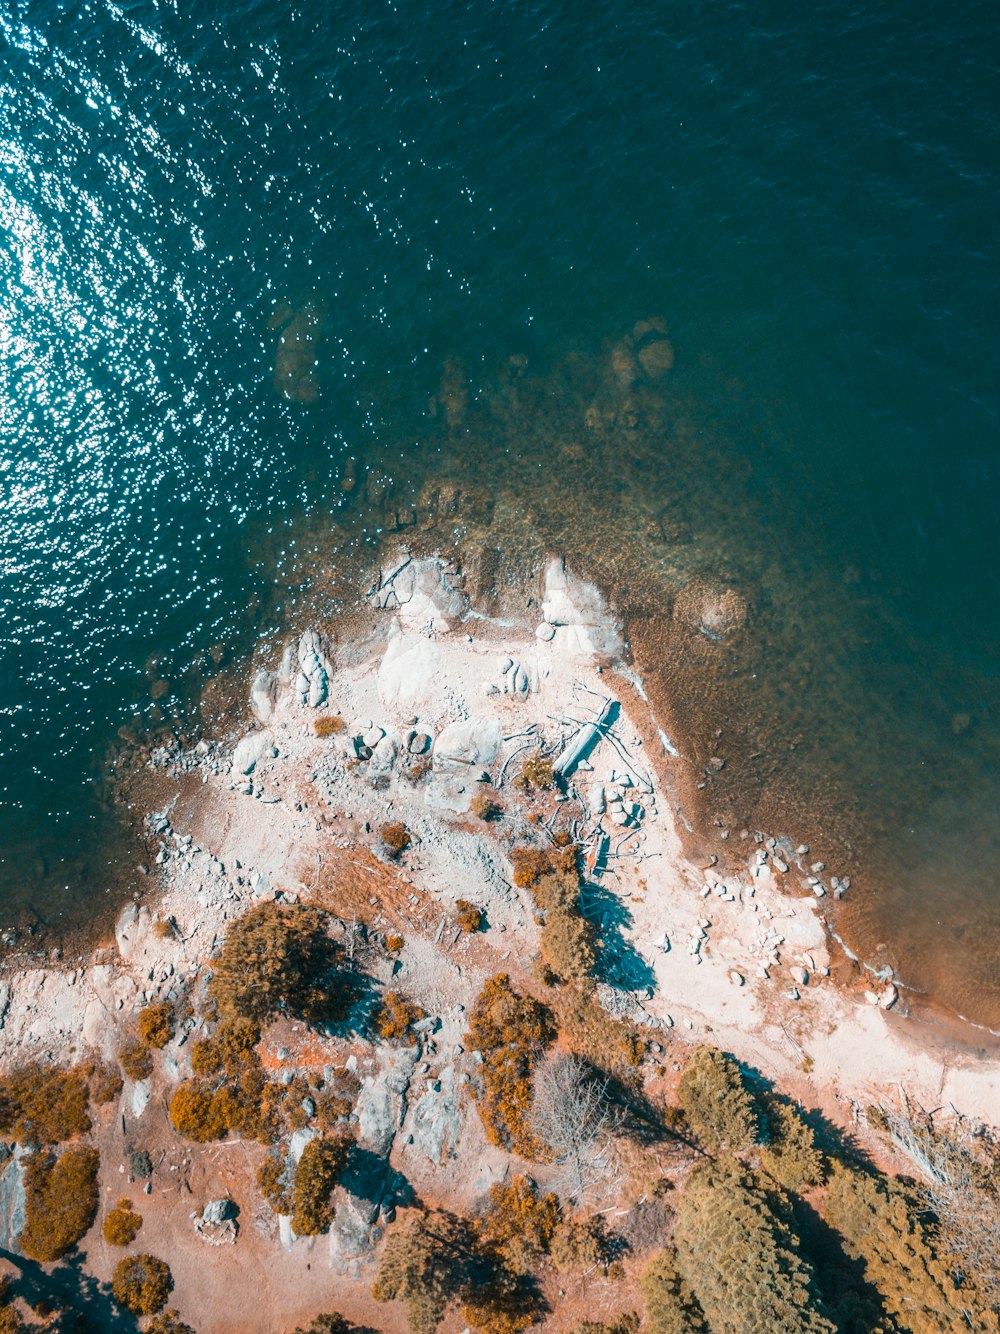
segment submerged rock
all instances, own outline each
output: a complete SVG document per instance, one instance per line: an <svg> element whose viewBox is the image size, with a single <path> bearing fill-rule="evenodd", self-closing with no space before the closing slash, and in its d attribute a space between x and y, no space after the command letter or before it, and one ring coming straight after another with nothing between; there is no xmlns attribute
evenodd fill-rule
<svg viewBox="0 0 1000 1334"><path fill-rule="evenodd" d="M745 596L732 587L714 586L706 582L696 580L689 584L678 594L674 607L674 620L701 633L710 639L724 639L735 633L746 625L750 614L750 604Z"/></svg>

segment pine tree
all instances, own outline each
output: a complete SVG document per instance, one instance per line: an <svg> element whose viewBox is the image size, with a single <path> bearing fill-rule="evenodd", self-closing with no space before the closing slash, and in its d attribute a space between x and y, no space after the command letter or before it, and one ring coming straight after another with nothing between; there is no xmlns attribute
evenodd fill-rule
<svg viewBox="0 0 1000 1334"><path fill-rule="evenodd" d="M714 1047L700 1047L693 1053L684 1071L678 1086L679 1097L689 1125L710 1148L736 1152L749 1149L758 1142L760 1133L759 1117L753 1098L744 1085L739 1070L734 1061Z"/></svg>
<svg viewBox="0 0 1000 1334"><path fill-rule="evenodd" d="M731 1159L701 1166L692 1173L680 1202L675 1235L678 1268L696 1297L714 1334L835 1334L836 1328L823 1311L811 1266L799 1253L798 1242L780 1198L765 1191L756 1176Z"/></svg>

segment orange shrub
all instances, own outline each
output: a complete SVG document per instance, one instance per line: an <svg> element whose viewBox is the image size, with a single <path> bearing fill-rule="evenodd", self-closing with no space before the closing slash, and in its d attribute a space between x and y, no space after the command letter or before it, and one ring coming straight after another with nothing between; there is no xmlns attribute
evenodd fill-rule
<svg viewBox="0 0 1000 1334"><path fill-rule="evenodd" d="M498 974L486 982L470 1016L469 1046L482 1055L482 1090L477 1093L478 1109L488 1136L492 1142L530 1159L540 1156L541 1149L529 1125L532 1074L535 1066L555 1034L550 1011L532 998L521 996L513 990L508 974Z"/></svg>
<svg viewBox="0 0 1000 1334"><path fill-rule="evenodd" d="M134 1211L131 1201L127 1198L121 1198L114 1209L106 1215L102 1228L104 1238L109 1244L123 1247L132 1244L141 1227L143 1220L141 1215Z"/></svg>
<svg viewBox="0 0 1000 1334"><path fill-rule="evenodd" d="M513 785L521 790L530 791L534 789L546 790L551 788L554 783L553 761L545 757L543 752L539 749L526 759L522 765L520 770L513 780Z"/></svg>
<svg viewBox="0 0 1000 1334"><path fill-rule="evenodd" d="M344 718L339 715L324 715L314 720L313 727L317 737L325 739L333 737L343 732L346 726Z"/></svg>
<svg viewBox="0 0 1000 1334"><path fill-rule="evenodd" d="M483 918L483 911L468 901L459 899L456 903L456 922L462 930L468 933L472 933L478 930L482 924Z"/></svg>
<svg viewBox="0 0 1000 1334"><path fill-rule="evenodd" d="M425 1013L421 1007L406 1000L400 993L393 991L386 994L382 1005L374 1017L375 1028L384 1040L401 1040L407 1038L413 1024L425 1017Z"/></svg>
<svg viewBox="0 0 1000 1334"><path fill-rule="evenodd" d="M134 1315L152 1315L162 1309L173 1286L172 1276L166 1263L148 1254L123 1257L116 1266L112 1281L112 1292L116 1302Z"/></svg>
<svg viewBox="0 0 1000 1334"><path fill-rule="evenodd" d="M398 954L404 947L405 941L403 936L397 933L391 933L386 936L385 943L386 951L391 954Z"/></svg>
<svg viewBox="0 0 1000 1334"><path fill-rule="evenodd" d="M19 1238L20 1249L26 1256L44 1263L60 1259L84 1236L94 1222L98 1206L98 1185L99 1153L93 1147L70 1148L57 1159L50 1154L36 1154L25 1161L25 1224Z"/></svg>
<svg viewBox="0 0 1000 1334"><path fill-rule="evenodd" d="M0 1132L7 1133L22 1144L56 1144L89 1130L92 1125L87 1110L88 1098L84 1069L65 1070L43 1067L37 1062L31 1062L16 1069L0 1080Z"/></svg>
<svg viewBox="0 0 1000 1334"><path fill-rule="evenodd" d="M144 1080L152 1074L153 1068L153 1060L152 1055L148 1047L137 1040L130 1040L118 1051L118 1061L127 1078L136 1081Z"/></svg>
<svg viewBox="0 0 1000 1334"><path fill-rule="evenodd" d="M340 1176L347 1161L351 1140L343 1136L314 1139L306 1145L295 1171L293 1190L292 1228L298 1236L315 1235L329 1227L335 1213L329 1202L329 1197Z"/></svg>
<svg viewBox="0 0 1000 1334"><path fill-rule="evenodd" d="M380 831L380 837L387 853L394 859L398 859L411 844L411 836L406 827L402 822L382 824Z"/></svg>
<svg viewBox="0 0 1000 1334"><path fill-rule="evenodd" d="M214 1091L208 1086L189 1080L181 1084L174 1093L169 1106L169 1116L172 1125L177 1132L197 1142L206 1142L224 1138L230 1129L237 1111L230 1091L226 1088Z"/></svg>
<svg viewBox="0 0 1000 1334"><path fill-rule="evenodd" d="M149 1048L162 1049L175 1033L175 1018L173 1006L165 1001L148 1005L140 1013L138 1019L139 1040Z"/></svg>
<svg viewBox="0 0 1000 1334"><path fill-rule="evenodd" d="M556 1194L539 1195L535 1182L528 1175L518 1174L505 1184L497 1184L490 1188L487 1207L478 1228L481 1243L488 1249L497 1253L514 1273L525 1274L531 1271L549 1250L554 1232L560 1220L560 1206Z"/></svg>
<svg viewBox="0 0 1000 1334"><path fill-rule="evenodd" d="M469 808L472 815L484 822L496 821L503 812L503 805L490 793L479 793L472 797Z"/></svg>

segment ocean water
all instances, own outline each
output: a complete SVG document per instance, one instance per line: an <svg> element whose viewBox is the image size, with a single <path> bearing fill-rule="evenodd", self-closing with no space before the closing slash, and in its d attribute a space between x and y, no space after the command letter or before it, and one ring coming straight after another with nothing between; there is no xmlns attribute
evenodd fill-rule
<svg viewBox="0 0 1000 1334"><path fill-rule="evenodd" d="M864 960L975 1019L1000 1027L1000 641L998 493L996 23L985 3L925 12L897 3L656 5L301 3L46 3L0 4L0 927L75 929L137 884L134 852L108 808L108 771L129 741L195 718L200 694L292 615L335 604L328 577L429 504L441 541L466 528L489 553L559 546L615 593L641 665L694 767L720 752L728 765L704 792L704 827L786 831L853 878L836 923ZM625 388L612 371L614 347L638 318L664 317L677 359L662 383ZM671 608L690 581L739 590L748 624L722 643L685 630ZM441 486L465 496L452 513Z"/></svg>

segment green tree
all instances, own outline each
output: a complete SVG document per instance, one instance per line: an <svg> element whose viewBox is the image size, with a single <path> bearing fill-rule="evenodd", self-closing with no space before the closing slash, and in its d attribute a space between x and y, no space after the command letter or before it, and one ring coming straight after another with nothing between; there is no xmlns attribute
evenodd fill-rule
<svg viewBox="0 0 1000 1334"><path fill-rule="evenodd" d="M676 1268L676 1255L672 1249L663 1249L653 1255L646 1265L640 1278L640 1287L645 1303L645 1328L649 1334L705 1334L706 1328L700 1307Z"/></svg>
<svg viewBox="0 0 1000 1334"><path fill-rule="evenodd" d="M396 1300L403 1302L412 1334L431 1334L437 1327L448 1304L464 1288L471 1256L470 1235L463 1221L443 1212L435 1212L421 1215L390 1231L372 1292L376 1300L382 1302Z"/></svg>
<svg viewBox="0 0 1000 1334"><path fill-rule="evenodd" d="M351 1140L342 1136L312 1139L305 1147L295 1170L293 1189L292 1228L299 1236L315 1235L327 1229L335 1214L328 1198L339 1179L347 1160Z"/></svg>
<svg viewBox="0 0 1000 1334"><path fill-rule="evenodd" d="M797 1109L784 1099L772 1094L764 1100L764 1118L767 1140L760 1153L762 1167L774 1180L790 1191L797 1192L808 1186L822 1184L824 1173L822 1155L816 1147L814 1134Z"/></svg>
<svg viewBox="0 0 1000 1334"><path fill-rule="evenodd" d="M680 1201L675 1232L678 1269L691 1288L712 1330L724 1334L836 1334L836 1328L823 1311L812 1268L799 1252L799 1244L781 1198L764 1190L756 1176L731 1159L703 1165L693 1171Z"/></svg>
<svg viewBox="0 0 1000 1334"><path fill-rule="evenodd" d="M759 1118L754 1100L745 1086L736 1063L714 1047L698 1047L690 1058L679 1083L678 1092L688 1123L708 1147L733 1152L748 1150L758 1142L760 1131Z"/></svg>
<svg viewBox="0 0 1000 1334"><path fill-rule="evenodd" d="M163 1308L173 1286L171 1271L165 1262L149 1254L125 1256L116 1266L112 1280L112 1292L116 1302L134 1315L154 1315Z"/></svg>
<svg viewBox="0 0 1000 1334"><path fill-rule="evenodd" d="M825 1213L826 1221L841 1234L848 1254L863 1262L867 1279L881 1296L886 1309L900 1329L917 1334L958 1334L972 1328L984 1334L998 1329L996 1314L983 1307L974 1288L958 1287L945 1260L936 1253L931 1231L916 1202L903 1185L887 1177L871 1175L837 1164L830 1177ZM971 1326L968 1315L975 1313Z"/></svg>

